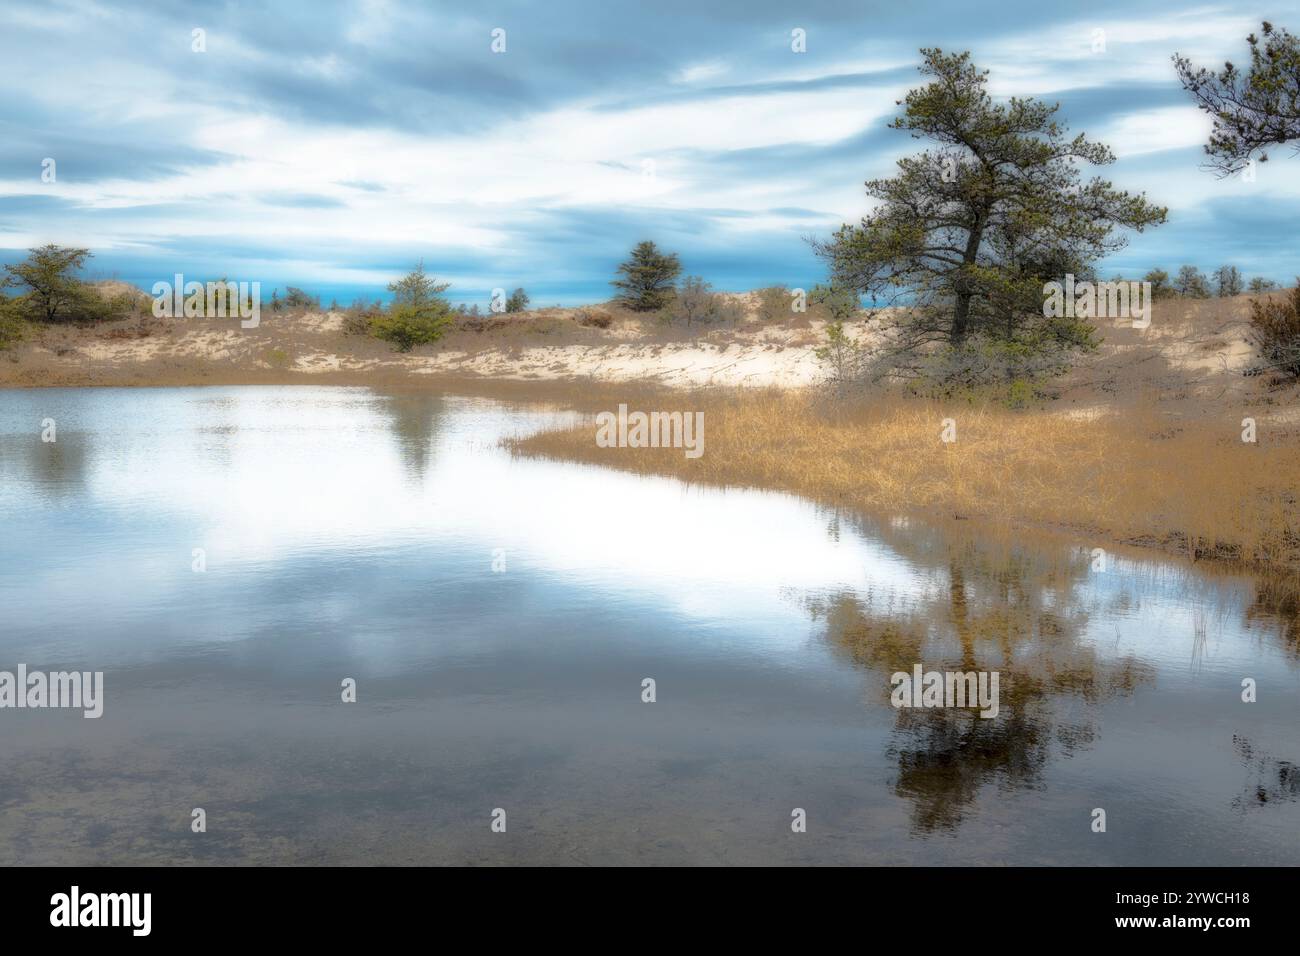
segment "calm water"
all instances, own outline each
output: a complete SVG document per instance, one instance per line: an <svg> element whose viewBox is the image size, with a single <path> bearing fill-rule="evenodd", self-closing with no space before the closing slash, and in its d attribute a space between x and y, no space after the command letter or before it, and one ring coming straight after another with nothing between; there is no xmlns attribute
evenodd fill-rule
<svg viewBox="0 0 1300 956"><path fill-rule="evenodd" d="M1300 861L1300 644L1294 596L1282 585L1113 555L1104 574L1091 569L1090 542L995 540L894 519L871 523L777 494L701 489L589 467L511 458L498 440L537 429L557 416L482 401L328 387L0 391L0 670L103 670L107 702L99 721L68 710L0 710L0 863L493 863L1288 864ZM893 709L888 677L919 662L931 668L999 670L1002 713L987 721L968 711ZM1241 703L1241 678L1257 680L1258 703ZM357 703L340 701L342 679L357 680ZM190 832L194 807L207 811L207 833ZM794 807L807 810L807 833L790 831ZM507 833L490 832L493 809L506 810ZM1107 811L1107 833L1090 831L1096 807ZM40 441L44 418L56 420L57 442ZM655 679L657 701L642 703L642 679ZM205 549L206 572L192 570L194 548Z"/></svg>

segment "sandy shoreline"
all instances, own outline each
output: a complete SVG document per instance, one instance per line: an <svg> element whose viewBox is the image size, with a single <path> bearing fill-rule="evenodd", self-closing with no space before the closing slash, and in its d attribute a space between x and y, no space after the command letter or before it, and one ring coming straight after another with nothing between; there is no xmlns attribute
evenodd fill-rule
<svg viewBox="0 0 1300 956"><path fill-rule="evenodd" d="M582 310L555 309L465 321L440 342L403 355L372 339L344 333L342 312L268 316L256 330L211 320L123 321L90 328L49 328L0 356L0 388L331 385L458 394L595 412L626 402L645 409L690 407L708 412L708 455L688 464L648 451L599 455L585 429L538 436L517 450L718 484L768 488L867 511L984 519L1024 526L1085 530L1102 540L1293 571L1300 566L1300 518L1292 490L1300 486L1300 407L1295 388L1243 374L1254 359L1248 336L1249 298L1244 298L1159 301L1151 329L1102 328L1103 346L1050 386L1055 398L1020 411L962 401L926 402L876 390L845 403L832 400L816 350L825 333L821 323L808 319L688 330L666 329L627 315L597 329L581 324ZM962 422L960 454L946 454L934 440L940 420L950 416ZM1247 417L1255 422L1260 441L1243 447L1239 430Z"/></svg>

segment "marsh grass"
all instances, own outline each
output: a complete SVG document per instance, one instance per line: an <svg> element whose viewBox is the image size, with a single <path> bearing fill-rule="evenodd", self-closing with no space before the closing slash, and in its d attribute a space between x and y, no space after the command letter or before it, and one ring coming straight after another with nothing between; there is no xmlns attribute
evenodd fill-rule
<svg viewBox="0 0 1300 956"><path fill-rule="evenodd" d="M641 398L644 409L705 411L704 455L691 461L678 449L601 448L596 445L594 420L567 430L545 432L515 443L518 453L594 463L715 485L756 487L795 493L828 504L889 513L918 513L1065 528L1105 541L1153 546L1195 558L1215 557L1252 565L1300 571L1300 434L1260 420L1258 443L1243 443L1239 417L1171 419L1138 407L1088 419L1046 410L1013 411L1001 406L880 398L841 403L808 394L774 392L701 392ZM956 420L956 442L941 442L944 418Z"/></svg>

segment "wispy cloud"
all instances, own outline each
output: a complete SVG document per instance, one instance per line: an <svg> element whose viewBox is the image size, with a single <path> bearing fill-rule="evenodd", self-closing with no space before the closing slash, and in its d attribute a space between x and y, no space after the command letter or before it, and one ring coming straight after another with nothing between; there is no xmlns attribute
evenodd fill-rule
<svg viewBox="0 0 1300 956"><path fill-rule="evenodd" d="M1273 230L1300 207L1295 161L1281 155L1251 184L1218 180L1197 168L1207 123L1179 89L1168 58L1176 49L1211 64L1239 55L1256 18L1226 5L1187 10L1171 0L1112 0L1053 16L1041 3L1017 0L984 10L956 0L878 10L827 0L792 6L780 3L507 3L490 12L443 3L381 2L280 5L268 11L177 2L160 11L123 3L83 0L0 12L0 77L11 103L0 125L0 258L12 259L35 241L91 245L100 267L146 285L179 269L376 295L389 275L419 257L453 281L457 298L484 298L495 285L540 289L542 303L605 296L613 267L636 240L651 237L681 252L686 268L733 289L776 281L808 285L821 275L803 237L857 219L868 207L860 184L920 145L886 125L915 74L919 45L967 48L990 73L994 93L1059 99L1068 123L1110 144L1120 159L1104 175L1172 207L1170 225L1136 239L1122 260L1213 265L1230 250L1244 269L1272 261ZM1206 235L1207 210L1235 210L1219 218L1220 242ZM806 30L807 53L790 51L790 30ZM57 182L41 182L42 159L57 160ZM492 29L505 29L506 53L492 53ZM205 30L206 53L192 52L195 29Z"/></svg>

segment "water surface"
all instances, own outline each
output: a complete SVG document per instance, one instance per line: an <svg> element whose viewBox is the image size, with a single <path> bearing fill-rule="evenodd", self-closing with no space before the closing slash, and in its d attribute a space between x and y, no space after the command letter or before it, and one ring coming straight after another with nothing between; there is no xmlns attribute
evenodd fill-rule
<svg viewBox="0 0 1300 956"><path fill-rule="evenodd" d="M587 466L513 458L498 443L564 417L475 399L309 387L0 391L0 669L104 671L107 703L99 721L61 710L0 710L0 863L451 863L1290 864L1300 859L1300 643L1292 587L1154 558L1111 555L1105 572L1094 570L1090 542L1025 539L834 513L784 494L699 488ZM893 709L889 676L912 668L1000 671L1001 712L991 721L967 711ZM190 832L193 808L207 811L207 833ZM1244 677L1257 681L1258 703L1241 702ZM807 833L791 832L792 809L807 811ZM1106 809L1107 832L1092 833L1092 809ZM343 679L357 681L357 703L340 700ZM57 442L41 442L42 420L56 421ZM506 810L506 833L491 832L494 809ZM655 680L656 702L642 702L643 679Z"/></svg>

